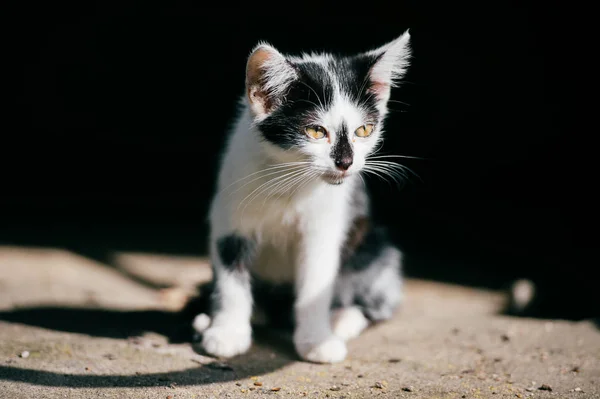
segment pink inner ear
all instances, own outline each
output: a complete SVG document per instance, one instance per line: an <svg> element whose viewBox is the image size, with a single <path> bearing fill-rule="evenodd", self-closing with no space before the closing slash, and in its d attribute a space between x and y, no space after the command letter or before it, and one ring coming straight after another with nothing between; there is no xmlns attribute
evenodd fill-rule
<svg viewBox="0 0 600 399"><path fill-rule="evenodd" d="M274 102L270 100L268 95L262 90L259 85L254 85L248 89L247 95L251 102L257 105L262 113L270 112L274 106Z"/></svg>
<svg viewBox="0 0 600 399"><path fill-rule="evenodd" d="M388 94L390 90L390 84L375 81L375 82L372 83L370 90L380 99L384 99Z"/></svg>
<svg viewBox="0 0 600 399"><path fill-rule="evenodd" d="M251 103L255 105L256 109L259 113L264 113L271 112L275 105L273 100L265 89L264 86L264 75L265 71L264 66L274 55L270 50L263 48L259 48L253 53L248 61L247 66L246 84L247 86L247 95Z"/></svg>

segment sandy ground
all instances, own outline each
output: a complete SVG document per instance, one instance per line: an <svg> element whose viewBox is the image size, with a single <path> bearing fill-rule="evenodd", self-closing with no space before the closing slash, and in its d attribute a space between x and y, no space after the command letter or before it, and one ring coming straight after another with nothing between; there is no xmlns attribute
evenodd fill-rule
<svg viewBox="0 0 600 399"><path fill-rule="evenodd" d="M0 247L0 398L228 398L265 396L333 398L390 397L413 398L600 398L600 330L590 321L575 322L513 318L497 314L505 300L502 293L418 280L407 281L405 305L392 321L373 327L349 344L349 358L341 364L317 365L298 361L287 335L273 331L256 331L254 345L248 354L224 362L198 354L185 338L186 326L176 312L181 309L196 284L210 279L210 270L204 259L138 254L114 254L110 266L64 250L9 247Z"/></svg>

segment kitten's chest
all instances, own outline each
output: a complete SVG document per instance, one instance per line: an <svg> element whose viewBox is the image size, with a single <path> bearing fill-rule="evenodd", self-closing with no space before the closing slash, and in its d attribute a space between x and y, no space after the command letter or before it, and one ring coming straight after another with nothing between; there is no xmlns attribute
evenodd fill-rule
<svg viewBox="0 0 600 399"><path fill-rule="evenodd" d="M253 209L252 215L241 219L241 230L256 239L257 245L256 256L251 268L253 274L263 280L273 283L293 283L298 252L303 242L303 224L310 215L283 201L271 201L267 206L260 209Z"/></svg>
<svg viewBox="0 0 600 399"><path fill-rule="evenodd" d="M333 229L341 228L346 206L342 197L338 198L330 194L314 192L309 196L292 199L280 199L269 201L263 205L251 209L251 213L247 214L240 218L240 230L249 236L254 237L257 243L257 254L252 266L252 273L264 280L276 283L282 283L293 282L300 253L307 244L306 236L315 224L322 225L325 219L330 222L325 224Z"/></svg>
<svg viewBox="0 0 600 399"><path fill-rule="evenodd" d="M316 221L327 218L333 221L343 217L346 206L344 196L330 190L317 188L312 190L308 189L304 192L297 193L293 197L288 195L268 196L264 199L259 196L242 207L234 206L232 212L236 227L239 231L260 241L265 241L277 243L282 242L297 241L301 239L304 231Z"/></svg>

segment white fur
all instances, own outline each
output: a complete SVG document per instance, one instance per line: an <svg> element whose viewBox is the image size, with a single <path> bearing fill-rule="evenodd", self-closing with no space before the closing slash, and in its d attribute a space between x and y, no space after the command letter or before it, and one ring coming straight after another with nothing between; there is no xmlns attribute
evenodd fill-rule
<svg viewBox="0 0 600 399"><path fill-rule="evenodd" d="M376 146L380 138L380 129L377 125L374 132L369 138L354 137L354 130L369 122L364 111L349 100L348 96L336 87L333 105L328 109L322 109L315 122L327 129L330 134L329 140L311 140L298 151L285 151L263 140L256 128L256 122L266 117L263 108L253 106L251 97L247 102L227 145L218 179L218 192L213 200L210 212L211 234L211 258L215 265L218 289L221 294L220 307L209 328L204 331L203 345L206 351L216 356L231 356L242 353L248 349L251 339L250 321L252 309L249 279L244 275L235 277L222 266L216 250L216 241L221 237L235 232L251 239L256 243L257 252L251 271L263 279L278 282L295 282L296 291L294 343L300 356L308 361L329 363L341 361L346 357L345 339L356 336L364 327L364 321L347 319L336 328L342 337L334 335L331 326L330 308L334 285L340 263L340 250L349 228L348 208L355 184L360 184L358 173L364 165L365 158ZM354 160L342 185L331 185L315 174L302 177L301 164L280 169L275 166L287 162L310 162L310 167L335 172L336 168L330 154L332 145L339 139L350 140L354 151ZM289 82L295 78L294 72L286 63L285 58L269 45L262 43L255 49L266 49L272 55L263 66L269 90L281 94ZM400 73L398 52L408 39L407 34L386 47L392 52L374 72L378 77L391 79ZM310 60L326 64L328 55L305 56L293 60ZM339 129L344 123L348 129L348 137L338 137Z"/></svg>
<svg viewBox="0 0 600 399"><path fill-rule="evenodd" d="M341 339L345 341L358 337L369 325L369 321L360 309L354 306L337 309L332 313L332 326L334 334Z"/></svg>
<svg viewBox="0 0 600 399"><path fill-rule="evenodd" d="M391 91L391 87L397 86L400 80L405 74L408 67L411 51L409 46L410 38L408 29L402 36L379 48L368 52L368 54L375 55L382 55L379 61L374 67L371 72L372 79L383 84L384 88L378 94L380 100L379 110L382 115L387 114L387 108L386 104L389 99Z"/></svg>

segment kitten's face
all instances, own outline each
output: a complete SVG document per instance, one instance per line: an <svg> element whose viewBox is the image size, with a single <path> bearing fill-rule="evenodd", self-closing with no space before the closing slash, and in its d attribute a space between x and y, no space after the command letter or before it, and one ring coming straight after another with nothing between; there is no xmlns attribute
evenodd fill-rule
<svg viewBox="0 0 600 399"><path fill-rule="evenodd" d="M321 179L331 184L341 184L348 177L360 172L368 155L377 149L379 144L391 86L404 73L408 55L408 32L397 40L377 50L351 57L336 57L329 55L306 55L302 57L285 57L268 45L260 45L249 57L247 73L247 92L258 133L262 136L266 150L277 162L305 162Z"/></svg>

